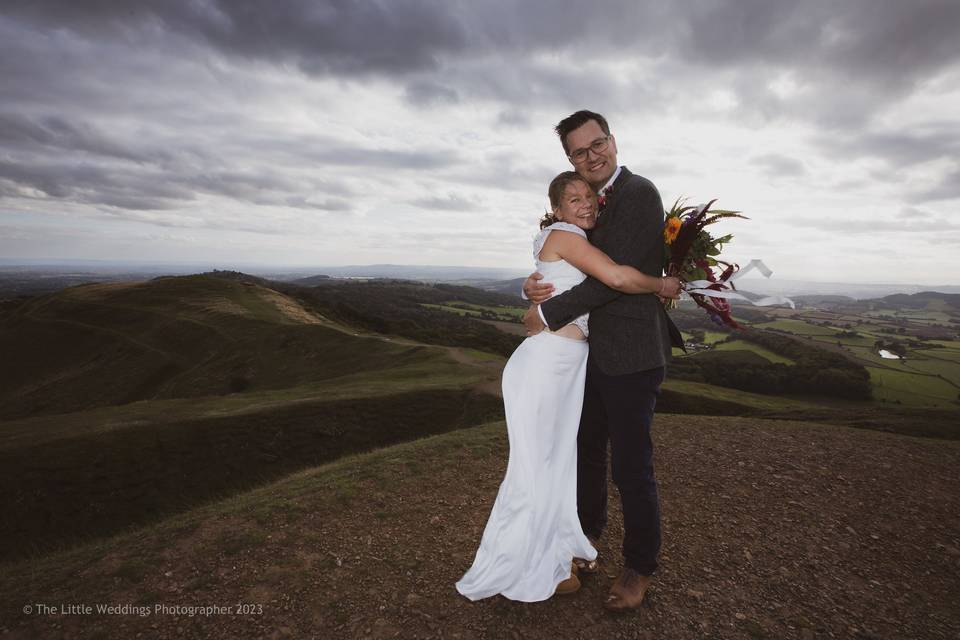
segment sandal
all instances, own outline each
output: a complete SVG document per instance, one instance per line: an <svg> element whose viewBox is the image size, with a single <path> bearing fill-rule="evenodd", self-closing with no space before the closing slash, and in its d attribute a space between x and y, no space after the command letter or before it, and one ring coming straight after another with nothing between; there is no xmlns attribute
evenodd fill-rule
<svg viewBox="0 0 960 640"><path fill-rule="evenodd" d="M598 558L593 560L588 560L581 558L574 558L573 561L574 566L580 571L586 574L593 574L599 572L599 555Z"/></svg>
<svg viewBox="0 0 960 640"><path fill-rule="evenodd" d="M574 566L585 574L596 574L599 570L599 562L600 556L598 550L598 554L594 560L589 560L582 558L575 557L573 560ZM595 549L598 549L598 544L598 540L590 536L587 536L588 540Z"/></svg>

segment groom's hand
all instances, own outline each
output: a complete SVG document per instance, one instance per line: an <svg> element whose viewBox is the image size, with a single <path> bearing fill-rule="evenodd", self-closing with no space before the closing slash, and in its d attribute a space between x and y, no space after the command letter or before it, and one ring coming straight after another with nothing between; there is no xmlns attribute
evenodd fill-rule
<svg viewBox="0 0 960 640"><path fill-rule="evenodd" d="M533 272L525 281L523 285L523 292L530 301L537 305L545 301L550 298L554 290L554 285L547 283L538 282L543 279L543 275L538 272Z"/></svg>
<svg viewBox="0 0 960 640"><path fill-rule="evenodd" d="M669 276L664 278L663 286L661 292L658 294L661 300L679 299L683 283L678 277Z"/></svg>
<svg viewBox="0 0 960 640"><path fill-rule="evenodd" d="M543 331L545 326L538 312L538 305L535 304L530 306L524 316L523 321L527 331L527 335L530 336L535 335Z"/></svg>

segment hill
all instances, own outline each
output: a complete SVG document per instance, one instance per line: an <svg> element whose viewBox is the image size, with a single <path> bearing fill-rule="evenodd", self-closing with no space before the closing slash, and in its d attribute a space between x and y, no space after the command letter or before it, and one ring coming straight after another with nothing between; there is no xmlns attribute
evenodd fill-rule
<svg viewBox="0 0 960 640"><path fill-rule="evenodd" d="M293 388L345 375L426 365L439 351L405 343L381 335L369 340L368 332L392 333L370 314L350 313L355 305L375 306L374 301L337 288L340 297L353 297L341 303L334 292L317 294L308 288L285 285L282 292L258 278L221 272L213 274L157 278L149 281L88 284L29 299L0 314L0 350L6 357L0 372L0 420L73 411L145 400L227 395L232 393ZM510 352L518 340L483 324L413 305L420 323L408 318L383 290L377 292L381 310L396 311L398 333L435 343ZM336 319L323 315L325 309Z"/></svg>
<svg viewBox="0 0 960 640"><path fill-rule="evenodd" d="M6 357L0 373L0 527L0 559L42 553L155 520L340 456L502 417L502 403L497 394L502 357L465 348L428 345L344 325L270 286L269 282L231 271L192 276L158 278L147 281L81 285L19 303L0 316L0 348ZM459 322L501 335L484 324L456 317Z"/></svg>
<svg viewBox="0 0 960 640"><path fill-rule="evenodd" d="M448 433L308 469L241 495L204 505L151 526L48 557L0 565L0 632L7 638L201 637L212 638L697 638L952 638L960 623L960 581L960 480L954 471L960 461L960 443L795 422L736 418L659 416L654 431L664 528L660 570L646 606L630 616L607 615L600 606L620 565L618 541L623 525L613 487L609 530L600 545L603 570L574 595L535 604L519 604L497 597L470 604L452 586L469 565L506 466L507 442L502 422ZM128 605L126 614L57 615L22 609L27 603ZM234 607L232 614L172 613L176 605Z"/></svg>
<svg viewBox="0 0 960 640"><path fill-rule="evenodd" d="M302 304L340 322L372 332L401 336L421 342L440 345L469 347L508 356L523 339L482 322L470 319L460 310L449 308L451 304L485 308L493 319L504 313L508 318L515 313L516 298L457 285L420 283L400 280L344 281L330 279L310 288L280 283L272 284L276 290L295 299Z"/></svg>
<svg viewBox="0 0 960 640"><path fill-rule="evenodd" d="M927 291L913 294L896 294L883 297L882 301L892 306L920 309L933 308L939 308L943 303L955 309L960 310L960 294L952 294L937 292Z"/></svg>
<svg viewBox="0 0 960 640"><path fill-rule="evenodd" d="M522 286L527 276L506 280L502 280L483 282L475 284L477 288L512 296L519 297L522 290Z"/></svg>

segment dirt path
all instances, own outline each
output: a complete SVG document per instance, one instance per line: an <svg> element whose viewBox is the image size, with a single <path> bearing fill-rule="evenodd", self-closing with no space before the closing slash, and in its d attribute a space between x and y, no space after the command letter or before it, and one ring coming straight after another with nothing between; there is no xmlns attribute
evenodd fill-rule
<svg viewBox="0 0 960 640"><path fill-rule="evenodd" d="M468 354L463 348L455 347L443 347L454 361L458 363L481 368L487 375L487 379L475 385L474 390L481 393L502 397L501 378L505 360L498 356L490 354L488 358L482 359Z"/></svg>
<svg viewBox="0 0 960 640"><path fill-rule="evenodd" d="M470 564L506 465L507 447L503 425L497 424L406 444L301 473L273 485L84 552L0 571L0 636L7 638L251 638L692 638L854 638L859 639L956 638L960 622L960 443L845 428L757 419L660 416L654 430L664 534L660 571L645 608L625 616L608 615L600 606L620 565L618 548L622 525L616 491L611 494L611 522L600 547L604 572L586 580L579 594L523 605L496 596L473 604L456 594L453 585ZM258 613L202 615L23 615L24 603L226 605L248 604L263 608Z"/></svg>

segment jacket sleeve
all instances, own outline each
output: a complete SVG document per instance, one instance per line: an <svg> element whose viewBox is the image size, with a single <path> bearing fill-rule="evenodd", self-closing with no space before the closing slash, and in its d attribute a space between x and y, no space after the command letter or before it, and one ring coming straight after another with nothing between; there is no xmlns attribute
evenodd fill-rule
<svg viewBox="0 0 960 640"><path fill-rule="evenodd" d="M618 216L610 221L612 226L605 231L610 239L602 248L615 262L641 269L645 257L656 251L658 256L662 251L663 206L659 193L650 181L637 177L636 181L626 184L620 197L624 199L617 212ZM546 301L540 305L542 314L551 330L557 330L577 317L626 295L608 287L598 280L588 276L584 281L565 292ZM659 271L648 275L661 276Z"/></svg>

